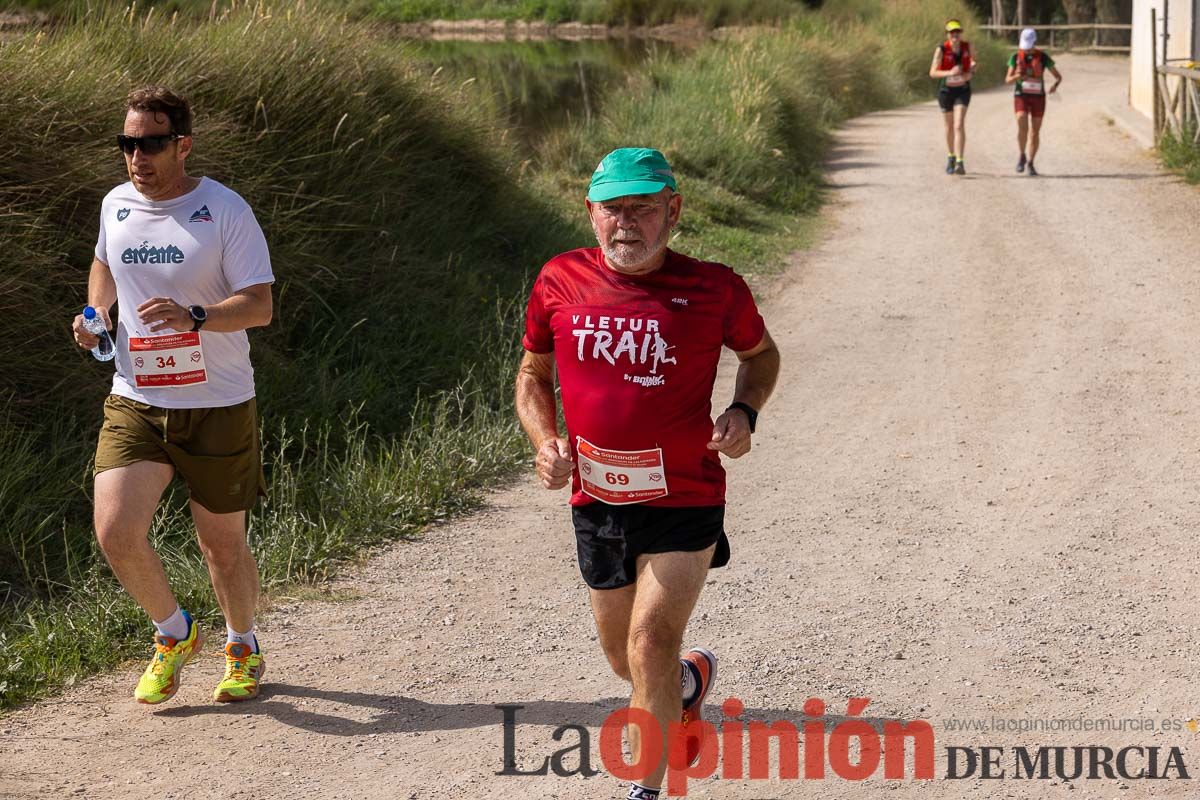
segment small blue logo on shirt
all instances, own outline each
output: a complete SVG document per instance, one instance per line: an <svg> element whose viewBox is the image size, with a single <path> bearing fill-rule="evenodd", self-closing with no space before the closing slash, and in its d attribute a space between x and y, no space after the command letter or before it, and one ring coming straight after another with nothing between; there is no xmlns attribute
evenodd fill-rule
<svg viewBox="0 0 1200 800"><path fill-rule="evenodd" d="M117 221L124 221L128 217L130 213L130 209L126 208L118 209L117 216Z"/></svg>
<svg viewBox="0 0 1200 800"><path fill-rule="evenodd" d="M189 223L198 222L214 222L213 218L206 204L202 206L202 207L193 213L189 219Z"/></svg>

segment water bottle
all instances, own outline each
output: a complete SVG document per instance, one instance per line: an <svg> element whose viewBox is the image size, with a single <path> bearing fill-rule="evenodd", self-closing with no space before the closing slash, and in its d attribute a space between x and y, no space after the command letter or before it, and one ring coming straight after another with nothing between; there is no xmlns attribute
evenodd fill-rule
<svg viewBox="0 0 1200 800"><path fill-rule="evenodd" d="M115 356L115 349L112 338L107 329L103 320L92 306L86 306L83 311L83 328L96 336L100 339L95 347L90 351L97 361L111 361Z"/></svg>

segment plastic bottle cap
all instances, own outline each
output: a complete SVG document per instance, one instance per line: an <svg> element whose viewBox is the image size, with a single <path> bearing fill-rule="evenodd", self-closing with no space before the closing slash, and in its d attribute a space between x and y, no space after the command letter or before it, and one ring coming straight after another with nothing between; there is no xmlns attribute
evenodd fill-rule
<svg viewBox="0 0 1200 800"><path fill-rule="evenodd" d="M86 306L83 311L83 317L87 320L93 320L96 316L96 312L94 308L90 306Z"/></svg>

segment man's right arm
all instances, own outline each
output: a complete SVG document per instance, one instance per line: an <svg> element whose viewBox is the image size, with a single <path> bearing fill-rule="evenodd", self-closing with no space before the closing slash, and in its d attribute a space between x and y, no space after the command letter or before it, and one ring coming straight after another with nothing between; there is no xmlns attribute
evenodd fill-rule
<svg viewBox="0 0 1200 800"><path fill-rule="evenodd" d="M548 489L560 489L569 482L574 468L568 443L559 436L554 389L554 359L552 353L542 354L525 351L518 373L515 390L516 407L519 419L535 450L535 467L544 487Z"/></svg>
<svg viewBox="0 0 1200 800"><path fill-rule="evenodd" d="M88 289L88 303L98 310L103 309L107 314L117 299L116 285L110 268L106 263L94 258L89 274Z"/></svg>
<svg viewBox="0 0 1200 800"><path fill-rule="evenodd" d="M94 308L110 331L112 328L110 310L117 298L116 285L109 266L95 257L91 266L88 280L87 303ZM96 346L99 338L82 327L83 317L80 313L74 320L73 329L76 341L82 349L91 349Z"/></svg>

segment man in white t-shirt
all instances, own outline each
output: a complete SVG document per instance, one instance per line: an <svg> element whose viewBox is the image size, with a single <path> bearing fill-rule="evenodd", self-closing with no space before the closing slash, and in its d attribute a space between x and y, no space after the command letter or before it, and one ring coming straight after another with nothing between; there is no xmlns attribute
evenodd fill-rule
<svg viewBox="0 0 1200 800"><path fill-rule="evenodd" d="M249 206L239 195L215 181L186 175L185 162L192 149L192 114L188 100L166 88L151 85L129 93L123 133L117 137L131 181L114 188L102 202L100 229L88 284L88 302L112 331L110 308L117 302L116 369L95 456L95 526L98 542L119 581L155 622L155 653L134 691L137 701L152 704L168 700L178 690L180 671L201 646L201 630L176 600L147 536L162 494L176 473L187 483L197 534L227 626L226 672L213 697L221 702L256 698L265 663L254 632L254 612L259 590L257 567L246 541L246 514L265 493L247 329L271 322L273 274L265 238ZM98 338L84 329L82 314L74 319L74 338L82 349L94 348Z"/></svg>

